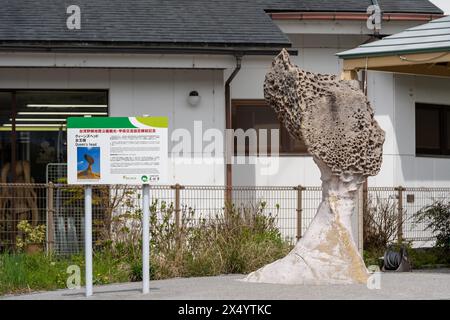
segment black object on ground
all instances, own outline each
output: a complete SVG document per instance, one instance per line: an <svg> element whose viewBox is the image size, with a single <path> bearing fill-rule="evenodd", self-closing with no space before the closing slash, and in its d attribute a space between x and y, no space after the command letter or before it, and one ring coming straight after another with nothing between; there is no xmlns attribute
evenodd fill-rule
<svg viewBox="0 0 450 320"><path fill-rule="evenodd" d="M382 270L385 271L408 272L412 270L406 248L402 245L399 250L394 250L393 246L389 246L384 255L384 259Z"/></svg>

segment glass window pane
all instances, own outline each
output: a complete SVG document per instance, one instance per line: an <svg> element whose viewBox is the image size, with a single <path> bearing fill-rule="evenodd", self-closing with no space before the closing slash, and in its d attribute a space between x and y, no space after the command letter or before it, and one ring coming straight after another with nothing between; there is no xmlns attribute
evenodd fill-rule
<svg viewBox="0 0 450 320"><path fill-rule="evenodd" d="M9 92L1 92L0 90L0 127L3 127L3 130L7 130L2 126L5 124L9 122L11 117L11 115L12 109L11 111L12 103L12 94Z"/></svg>
<svg viewBox="0 0 450 320"><path fill-rule="evenodd" d="M9 123L11 117L12 95L10 92L0 92L0 183L6 183L10 181L7 170L7 166L11 160L11 127L4 127L4 124Z"/></svg>
<svg viewBox="0 0 450 320"><path fill-rule="evenodd" d="M65 127L66 117L87 115L96 116L107 116L107 92L102 91L98 92L92 91L18 91L16 100L17 118L17 127L31 127L35 130L41 127L51 130L61 126Z"/></svg>
<svg viewBox="0 0 450 320"><path fill-rule="evenodd" d="M282 127L275 112L262 100L260 103L256 102L252 105L245 104L241 105L235 105L233 112L233 130L242 129L245 131L251 128L258 130L263 129L267 129L267 140L264 141L263 147L267 148L267 152L270 153L271 139L270 129L279 129L279 153L294 153L298 154L307 152L304 142L293 138L284 127ZM248 150L248 142L246 142L246 150ZM235 151L237 147L237 144L235 140Z"/></svg>
<svg viewBox="0 0 450 320"><path fill-rule="evenodd" d="M280 124L278 120L275 112L269 107L264 105L260 107L253 107L254 117L255 120L253 128L257 130L258 142L258 155L266 155L271 153L272 140L271 139L271 130L280 130ZM267 130L265 135L260 134L260 130Z"/></svg>
<svg viewBox="0 0 450 320"><path fill-rule="evenodd" d="M233 114L233 130L241 129L245 131L251 129L255 129L257 139L256 144L251 147L261 153L270 154L271 150L271 130L275 129L280 130L280 125L275 113L275 112L262 101L261 105L246 105L235 107ZM250 139L247 138L244 146L239 145L240 148L245 147L246 153L248 155L250 148ZM263 138L260 130L266 130L267 136L266 134L267 139ZM238 148L238 143L242 142L235 138L235 152ZM261 145L261 150L258 149Z"/></svg>
<svg viewBox="0 0 450 320"><path fill-rule="evenodd" d="M303 140L297 139L291 136L287 130L283 128L282 131L282 144L283 152L299 154L308 154L307 149L305 144Z"/></svg>
<svg viewBox="0 0 450 320"><path fill-rule="evenodd" d="M30 167L30 170L22 170L20 175L15 177L15 182L31 182L42 183L46 182L46 173L47 165L53 163L66 163L66 121L69 116L84 116L103 117L108 115L108 91L70 91L48 90L16 90L16 115L15 119L16 127L15 133L16 139L15 147L16 161L16 166ZM1 113L1 127L5 130L12 130L12 120L11 115L5 116ZM0 105L5 98L0 96Z"/></svg>
<svg viewBox="0 0 450 320"><path fill-rule="evenodd" d="M416 145L417 149L440 149L440 113L439 109L423 107L418 107L416 111Z"/></svg>

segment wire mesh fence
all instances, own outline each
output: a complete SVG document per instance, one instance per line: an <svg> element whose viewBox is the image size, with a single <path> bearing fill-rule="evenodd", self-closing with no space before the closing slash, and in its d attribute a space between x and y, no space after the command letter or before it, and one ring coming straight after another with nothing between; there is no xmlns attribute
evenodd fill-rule
<svg viewBox="0 0 450 320"><path fill-rule="evenodd" d="M193 221L204 219L220 219L224 214L228 200L227 195L231 193L232 205L240 211L263 209L263 214L273 216L282 237L293 244L305 232L315 215L322 198L322 191L320 187L287 186L283 187L234 187L230 190L222 186L174 186L152 186L150 190L153 204L173 207L173 221L179 221L182 215L189 211L193 216ZM84 244L84 187L53 183L45 184L8 184L0 185L0 251L17 250L17 239L26 237L18 228L19 221L28 220L32 226L42 224L46 225L45 248L59 254L70 254L82 252ZM413 223L412 215L436 200L450 200L450 188L375 188L368 188L367 198L374 202L386 201L392 203L392 214L397 215L401 212L401 223L397 235L411 241L426 241L434 239L434 235L421 224ZM93 191L93 233L94 247L99 239L112 238L113 220L117 216L141 211L141 186L115 186L94 186Z"/></svg>
<svg viewBox="0 0 450 320"><path fill-rule="evenodd" d="M420 241L425 242L430 241L434 241L435 237L431 230L427 229L426 222L415 222L414 215L424 208L432 204L436 201L450 201L450 188L409 188L401 187L373 187L368 189L368 200L374 202L383 202L397 211L401 225L396 235L399 238L411 241Z"/></svg>
<svg viewBox="0 0 450 320"><path fill-rule="evenodd" d="M50 183L51 182L55 184L61 183L66 183L67 179L67 164L65 163L48 163L46 167L46 183Z"/></svg>
<svg viewBox="0 0 450 320"><path fill-rule="evenodd" d="M46 203L47 199L46 192L46 185L37 184L33 185L27 184L0 184L0 251L4 251L16 247L17 240L23 238L23 233L18 226L21 221L29 221L31 225L35 226L46 222L46 216L47 208Z"/></svg>
<svg viewBox="0 0 450 320"><path fill-rule="evenodd" d="M423 188L405 188L402 192L403 203L403 207L406 215L405 219L406 223L403 229L404 237L408 239L412 239L420 241L427 241L434 240L435 237L431 231L432 230L426 230L426 223L423 221L419 223L411 223L414 213L431 204L437 201L450 201L450 188L435 188L431 189Z"/></svg>
<svg viewBox="0 0 450 320"><path fill-rule="evenodd" d="M300 206L302 211L302 214L301 234L305 234L304 233L311 223L322 200L322 187L304 187L304 191L302 193L302 202Z"/></svg>

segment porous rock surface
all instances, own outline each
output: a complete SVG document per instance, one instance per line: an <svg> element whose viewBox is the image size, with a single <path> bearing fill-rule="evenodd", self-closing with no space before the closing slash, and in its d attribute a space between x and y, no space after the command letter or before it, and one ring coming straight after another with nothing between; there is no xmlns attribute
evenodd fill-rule
<svg viewBox="0 0 450 320"><path fill-rule="evenodd" d="M322 75L304 71L291 64L287 51L283 50L275 59L270 70L266 76L264 87L265 98L270 106L275 110L279 118L294 137L303 138L310 154L321 160L336 174L361 174L367 176L376 175L380 169L382 158L382 146L384 142L384 133L374 119L374 113L364 93L360 90L356 81L337 80L335 75Z"/></svg>
<svg viewBox="0 0 450 320"><path fill-rule="evenodd" d="M382 158L382 148L384 141L384 133L378 125L368 101L355 81L338 80L335 76L314 74L306 72L291 64L288 53L284 50L275 58L271 69L267 74L264 88L266 100L274 109L293 137L302 138L321 172L322 188L322 201L313 220L305 233L288 255L248 275L243 281L285 284L341 284L366 283L369 275L352 235L351 215L355 212L357 192L367 176L376 175L380 169Z"/></svg>

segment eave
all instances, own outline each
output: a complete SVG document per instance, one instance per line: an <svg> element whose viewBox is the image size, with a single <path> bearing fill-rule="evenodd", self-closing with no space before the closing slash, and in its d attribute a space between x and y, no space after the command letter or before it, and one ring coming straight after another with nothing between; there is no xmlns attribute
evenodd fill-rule
<svg viewBox="0 0 450 320"><path fill-rule="evenodd" d="M450 47L449 50L445 50L433 52L429 52L402 54L396 54L380 56L372 56L352 58L346 58L343 62L343 78L348 79L354 79L357 71L364 70L370 70L419 75L450 77Z"/></svg>
<svg viewBox="0 0 450 320"><path fill-rule="evenodd" d="M329 20L333 21L337 20L358 21L366 21L370 15L366 13L356 12L269 12L268 15L274 20ZM443 14L415 13L416 14L406 13L383 13L383 21L418 21L425 22L440 18L444 16Z"/></svg>

